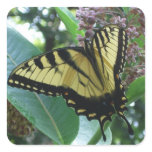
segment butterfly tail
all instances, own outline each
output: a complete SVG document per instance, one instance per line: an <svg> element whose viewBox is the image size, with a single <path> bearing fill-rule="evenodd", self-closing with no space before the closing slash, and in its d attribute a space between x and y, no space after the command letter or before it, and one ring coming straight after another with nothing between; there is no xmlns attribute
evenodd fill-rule
<svg viewBox="0 0 152 152"><path fill-rule="evenodd" d="M119 112L118 115L123 119L124 119L128 127L128 131L131 136L132 134L133 136L134 132L130 124L122 112Z"/></svg>
<svg viewBox="0 0 152 152"><path fill-rule="evenodd" d="M106 141L106 137L104 131L103 125L104 124L100 123L101 133L102 131L103 140Z"/></svg>
<svg viewBox="0 0 152 152"><path fill-rule="evenodd" d="M107 120L112 121L111 117L107 116L103 119L102 118L103 117L105 116L102 116L102 117L101 116L99 120L102 136L103 134L103 140L106 141L106 136L104 132L104 125Z"/></svg>

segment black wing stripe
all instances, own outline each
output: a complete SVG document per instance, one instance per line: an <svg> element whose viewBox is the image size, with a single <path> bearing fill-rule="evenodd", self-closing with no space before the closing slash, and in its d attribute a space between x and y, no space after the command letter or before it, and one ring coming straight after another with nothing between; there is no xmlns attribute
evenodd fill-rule
<svg viewBox="0 0 152 152"><path fill-rule="evenodd" d="M98 33L102 42L103 48L105 46L105 42L104 38L101 33L100 31L99 33Z"/></svg>
<svg viewBox="0 0 152 152"><path fill-rule="evenodd" d="M108 43L110 41L108 33L106 29L102 30L104 31L105 35L108 40Z"/></svg>
<svg viewBox="0 0 152 152"><path fill-rule="evenodd" d="M41 58L40 57L35 59L34 60L35 65L39 67L41 69L43 69L43 65L41 61L40 60Z"/></svg>
<svg viewBox="0 0 152 152"><path fill-rule="evenodd" d="M95 37L95 42L98 50L101 61L102 68L103 70L103 74L104 72L104 65L102 56L100 47L99 42L99 40L97 36L97 34L96 32L94 39Z"/></svg>
<svg viewBox="0 0 152 152"><path fill-rule="evenodd" d="M84 76L88 78L90 78L76 65L74 61L71 60L71 55L70 57L69 51L68 53L65 49L65 51L59 51L58 54L62 60L70 66L71 66L76 70L79 72Z"/></svg>
<svg viewBox="0 0 152 152"><path fill-rule="evenodd" d="M52 67L56 66L55 57L53 53L54 52L49 52L51 53L48 53L44 56L46 57L48 62L52 65Z"/></svg>

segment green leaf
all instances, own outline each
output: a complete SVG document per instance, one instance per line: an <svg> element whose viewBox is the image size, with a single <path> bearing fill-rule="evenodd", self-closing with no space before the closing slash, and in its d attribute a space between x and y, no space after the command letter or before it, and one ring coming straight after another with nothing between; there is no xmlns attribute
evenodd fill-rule
<svg viewBox="0 0 152 152"><path fill-rule="evenodd" d="M86 117L82 116L78 116L80 117L80 123L79 130L78 134L76 138L73 142L72 144L75 145L93 145L98 144L103 145L107 144L105 145L110 145L112 141L112 135L111 131L109 127L110 126L108 122L104 125L107 125L104 127L105 133L107 139L106 142L104 142L102 137L101 130L100 125L99 127L99 122L96 120L94 120L88 121Z"/></svg>
<svg viewBox="0 0 152 152"><path fill-rule="evenodd" d="M144 48L145 42L145 36L144 35L140 35L138 38L134 38L133 41L134 42L136 42L140 48Z"/></svg>
<svg viewBox="0 0 152 152"><path fill-rule="evenodd" d="M56 7L55 9L60 18L65 25L67 29L71 34L73 38L73 39L77 45L78 41L76 38L79 33L80 35L84 36L84 31L81 30L80 32L78 29L78 22L71 12L66 8L64 7Z"/></svg>
<svg viewBox="0 0 152 152"><path fill-rule="evenodd" d="M141 98L145 95L145 76L141 76L143 77L140 77L132 82L129 86L128 89L126 93L128 100L128 104L127 102L128 105L133 102Z"/></svg>
<svg viewBox="0 0 152 152"><path fill-rule="evenodd" d="M63 98L61 97L51 97L43 95L39 95L35 93L21 89L13 88L8 86L7 91L7 97L10 103L15 106L18 111L23 115L38 129L47 136L52 139L55 143L60 144L70 144L75 138L78 132L79 120L75 113L71 108L67 107L65 102ZM19 33L15 30L10 27L8 27L7 36L7 55L8 53L7 61L7 68L8 76L12 70L18 65L24 61L32 57L41 53L41 51L39 50L28 41Z"/></svg>
<svg viewBox="0 0 152 152"><path fill-rule="evenodd" d="M123 10L126 16L129 12L130 10L130 7L122 7Z"/></svg>

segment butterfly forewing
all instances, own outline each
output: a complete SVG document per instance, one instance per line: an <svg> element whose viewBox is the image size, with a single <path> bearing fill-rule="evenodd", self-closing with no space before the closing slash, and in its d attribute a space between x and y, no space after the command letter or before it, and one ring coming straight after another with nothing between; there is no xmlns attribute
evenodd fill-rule
<svg viewBox="0 0 152 152"><path fill-rule="evenodd" d="M86 56L77 49L69 48L65 48L67 49L61 49L52 51L40 56L35 57L25 62L20 65L11 73L8 81L9 85L17 87L26 89L31 91L35 91L39 93L48 94L52 95L57 93L61 94L65 92L68 88L76 92L80 95L86 97L100 96L103 89L99 81L94 72L94 70ZM59 88L63 88L66 90L61 89Z"/></svg>

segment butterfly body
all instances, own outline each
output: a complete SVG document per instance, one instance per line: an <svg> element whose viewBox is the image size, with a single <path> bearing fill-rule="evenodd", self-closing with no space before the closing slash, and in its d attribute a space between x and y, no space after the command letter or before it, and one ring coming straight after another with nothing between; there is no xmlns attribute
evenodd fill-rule
<svg viewBox="0 0 152 152"><path fill-rule="evenodd" d="M123 85L121 84L121 80L119 76L123 69L125 61L125 57L127 46L127 36L125 31L121 28L115 25L109 25L96 32L93 39L91 43L85 42L85 47L69 47L65 48L57 49L35 57L26 61L22 63L16 68L12 72L9 77L8 82L9 86L21 88L43 94L53 96L62 95L65 99L68 106L73 107L78 115L85 115L89 120L96 119L99 121L103 135L105 141L106 139L104 132L104 124L107 120L111 120L112 114L116 113L120 116L127 122L128 128L130 133L134 133L133 132L130 125L126 119L123 113L126 108L125 104L127 101L124 91Z"/></svg>

